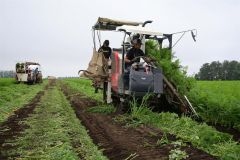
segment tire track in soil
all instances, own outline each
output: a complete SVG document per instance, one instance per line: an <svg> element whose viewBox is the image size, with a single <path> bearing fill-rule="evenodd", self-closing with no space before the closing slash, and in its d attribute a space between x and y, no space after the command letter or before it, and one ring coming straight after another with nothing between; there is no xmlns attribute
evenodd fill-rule
<svg viewBox="0 0 240 160"><path fill-rule="evenodd" d="M95 144L99 145L103 151L104 155L113 160L120 160L124 159L128 157L132 154L139 155L134 159L143 160L150 160L168 159L169 151L174 148L173 145L167 145L159 147L156 147L156 143L158 139L162 137L163 133L159 130L144 126L137 128L126 128L119 124L113 121L114 115L105 115L94 113L88 113L83 111L89 107L96 106L98 103L94 100L87 98L80 94L76 94L66 85L61 84L61 87L63 92L67 98L70 102L77 116L81 121L84 126L89 130L89 134L93 140ZM180 148L185 150L189 156L187 159L204 160L212 160L216 158L200 150L195 148L189 144L185 147ZM156 133L157 136L151 136L151 132ZM171 139L176 139L173 135Z"/></svg>
<svg viewBox="0 0 240 160"><path fill-rule="evenodd" d="M44 87L43 91L39 91L35 97L27 104L15 111L14 110L14 114L9 117L8 118L8 119L0 124L0 159L3 160L9 158L3 154L11 148L15 148L12 145L4 143L7 142L9 140L16 139L28 126L18 123L20 122L27 118L31 114L32 114L35 108L38 104L39 103L41 98L44 94L45 90L47 90L50 84L51 85L53 84L51 83L50 83Z"/></svg>

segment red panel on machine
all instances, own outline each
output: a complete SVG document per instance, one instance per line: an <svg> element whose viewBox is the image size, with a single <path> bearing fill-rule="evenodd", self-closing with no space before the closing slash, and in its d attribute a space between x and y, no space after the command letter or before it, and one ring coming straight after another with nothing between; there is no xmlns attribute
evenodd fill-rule
<svg viewBox="0 0 240 160"><path fill-rule="evenodd" d="M115 53L114 51L114 60L112 61L116 62L112 65L114 65L113 69L114 68L112 71L111 81L112 85L112 89L116 92L118 92L118 86L119 72L119 58L118 54L120 54L116 51Z"/></svg>

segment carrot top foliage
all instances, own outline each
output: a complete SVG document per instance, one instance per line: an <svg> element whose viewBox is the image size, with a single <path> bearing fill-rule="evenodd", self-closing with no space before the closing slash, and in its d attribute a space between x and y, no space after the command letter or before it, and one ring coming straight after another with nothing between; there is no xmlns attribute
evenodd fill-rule
<svg viewBox="0 0 240 160"><path fill-rule="evenodd" d="M13 78L0 78L0 87L7 86L11 85L16 83L15 79Z"/></svg>
<svg viewBox="0 0 240 160"><path fill-rule="evenodd" d="M146 42L146 54L153 59L156 60L157 65L163 69L163 72L166 77L175 85L180 94L184 95L185 94L193 87L195 83L195 79L193 77L189 77L187 74L187 67L184 67L180 65L180 60L178 59L173 59L173 54L171 50L167 48L160 49L158 44L157 41L151 40L150 40Z"/></svg>
<svg viewBox="0 0 240 160"><path fill-rule="evenodd" d="M240 132L240 94L239 89L240 91L240 81L198 81L195 87L190 91L188 95L191 101L194 105L196 108L198 112L205 121L223 125L223 126L232 127L239 130Z"/></svg>

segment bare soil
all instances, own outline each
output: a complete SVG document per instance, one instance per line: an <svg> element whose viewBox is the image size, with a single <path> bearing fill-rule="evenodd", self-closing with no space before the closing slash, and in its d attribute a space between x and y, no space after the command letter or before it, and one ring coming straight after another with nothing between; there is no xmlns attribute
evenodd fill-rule
<svg viewBox="0 0 240 160"><path fill-rule="evenodd" d="M67 85L62 85L62 90L70 102L77 116L82 122L85 127L89 130L89 134L95 143L102 149L104 154L110 159L115 160L121 160L126 158L130 156L135 157L134 159L143 160L168 159L170 149L171 150L175 148L172 144L168 144L161 146L157 146L157 140L163 136L163 132L161 130L152 128L144 125L134 128L127 128L122 124L116 122L112 119L116 116L116 114L106 115L95 113L84 112L88 107L92 107L97 105L99 103L94 100L85 97L80 94L75 94ZM186 151L189 156L187 159L196 160L211 160L216 158L198 149L194 148L191 144L187 144L187 146L180 148ZM168 135L168 139L176 140L176 137L172 135Z"/></svg>

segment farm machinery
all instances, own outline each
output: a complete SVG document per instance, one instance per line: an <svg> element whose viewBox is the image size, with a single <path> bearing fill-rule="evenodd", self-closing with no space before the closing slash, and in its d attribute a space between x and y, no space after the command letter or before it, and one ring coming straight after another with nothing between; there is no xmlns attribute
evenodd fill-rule
<svg viewBox="0 0 240 160"><path fill-rule="evenodd" d="M16 66L16 80L18 83L23 82L31 84L40 83L42 83L42 76L41 67L39 63L31 62L26 62L24 63L17 63Z"/></svg>
<svg viewBox="0 0 240 160"><path fill-rule="evenodd" d="M150 104L159 110L173 110L178 113L188 114L198 116L188 99L185 95L180 95L174 85L165 77L162 69L155 64L155 61L145 55L136 57L135 58L141 59L140 62L134 62L128 69L126 66L125 57L132 45L134 39L140 39L142 44L141 48L145 53L145 42L149 40L154 40L158 42L160 50L167 44L167 48L171 50L173 45L173 34L166 34L156 31L154 31L146 27L147 24L152 23L152 21L138 22L116 20L105 18L101 18L99 17L96 23L93 27L93 39L94 45L92 58L87 69L88 70L79 70L80 77L87 77L93 81L93 87L95 87L95 93L99 89L103 89L103 98L104 102L116 104L121 110L129 106L130 101L134 98L142 100L144 96L151 95L149 99L149 104ZM112 48L111 58L109 60L105 58L102 52L97 52L96 47L96 36L100 43L100 31L109 31L123 33L123 40L119 48ZM192 30L187 30L189 31L177 32L180 33L191 32L195 41L195 35Z"/></svg>

